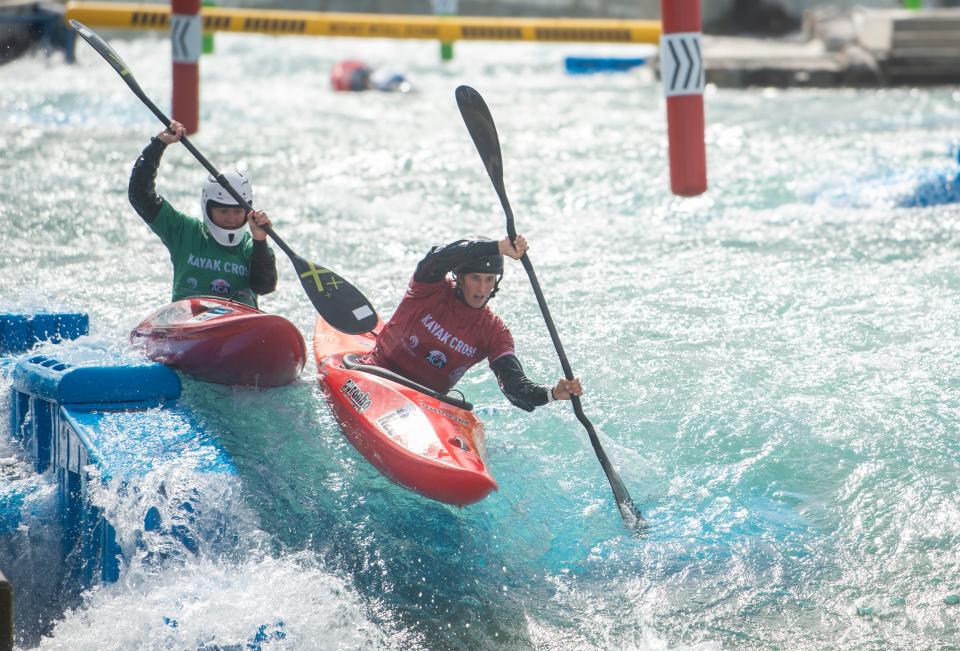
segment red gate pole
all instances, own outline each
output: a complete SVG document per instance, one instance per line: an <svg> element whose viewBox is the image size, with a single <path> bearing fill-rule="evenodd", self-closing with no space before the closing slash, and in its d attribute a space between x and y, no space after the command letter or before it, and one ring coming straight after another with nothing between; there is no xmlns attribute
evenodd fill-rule
<svg viewBox="0 0 960 651"><path fill-rule="evenodd" d="M194 134L199 129L199 60L202 48L202 35L200 10L201 0L171 0L171 41L173 66L172 77L172 117L184 125L188 134Z"/></svg>
<svg viewBox="0 0 960 651"><path fill-rule="evenodd" d="M661 0L661 30L660 53L661 77L666 97L671 189L674 194L682 196L696 196L707 190L703 93L705 76L703 67L700 0Z"/></svg>

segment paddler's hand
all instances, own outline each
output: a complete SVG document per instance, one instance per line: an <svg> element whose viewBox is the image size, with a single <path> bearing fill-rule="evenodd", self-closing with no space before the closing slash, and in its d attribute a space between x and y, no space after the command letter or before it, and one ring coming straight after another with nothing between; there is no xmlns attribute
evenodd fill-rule
<svg viewBox="0 0 960 651"><path fill-rule="evenodd" d="M247 214L247 220L254 240L262 241L267 238L267 232L261 227L266 226L272 228L272 222L264 211L252 211Z"/></svg>
<svg viewBox="0 0 960 651"><path fill-rule="evenodd" d="M186 130L182 123L175 120L171 122L168 128L160 132L156 137L163 142L168 145L178 142L186 134Z"/></svg>
<svg viewBox="0 0 960 651"><path fill-rule="evenodd" d="M554 400L570 400L572 395L581 396L582 390L580 379L576 378L569 380L565 378L561 378L551 390Z"/></svg>
<svg viewBox="0 0 960 651"><path fill-rule="evenodd" d="M507 237L497 243L500 254L509 257L518 261L530 247L522 235L518 234L513 242Z"/></svg>

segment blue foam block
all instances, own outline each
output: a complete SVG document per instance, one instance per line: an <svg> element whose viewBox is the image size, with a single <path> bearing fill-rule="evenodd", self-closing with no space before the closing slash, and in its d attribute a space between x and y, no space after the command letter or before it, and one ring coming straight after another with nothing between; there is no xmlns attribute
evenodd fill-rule
<svg viewBox="0 0 960 651"><path fill-rule="evenodd" d="M30 321L30 317L17 314L0 314L0 354L20 352L26 350L34 343Z"/></svg>
<svg viewBox="0 0 960 651"><path fill-rule="evenodd" d="M86 313L51 313L41 312L36 314L0 313L0 354L18 353L28 350L37 342L50 340L56 342L68 339L75 339L89 333L89 319Z"/></svg>
<svg viewBox="0 0 960 651"><path fill-rule="evenodd" d="M177 398L182 390L179 377L167 367L156 363L124 364L119 365L76 363L43 355L34 355L17 363L13 372L13 389L57 404L85 404L134 403L138 405L158 404Z"/></svg>
<svg viewBox="0 0 960 651"><path fill-rule="evenodd" d="M61 409L61 415L70 432L62 432L60 436L76 437L76 441L58 441L58 464L71 472L79 472L86 463L95 463L101 469L101 479L106 480L115 478L129 481L173 460L190 459L197 472L210 473L236 474L236 469L231 459L210 434L206 433L192 413L182 407L141 411L88 411L68 406ZM82 445L83 453L77 454Z"/></svg>

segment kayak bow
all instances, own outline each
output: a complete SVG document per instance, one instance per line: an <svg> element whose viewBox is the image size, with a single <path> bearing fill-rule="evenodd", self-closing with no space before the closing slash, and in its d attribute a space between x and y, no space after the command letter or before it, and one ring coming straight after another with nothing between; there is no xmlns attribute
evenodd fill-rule
<svg viewBox="0 0 960 651"><path fill-rule="evenodd" d="M302 335L290 321L278 315L265 313L244 304L214 297L200 297L177 301L152 313L130 333L132 345L143 349L148 358L178 369L189 375L211 383L269 388L288 384L297 378L305 363L306 347Z"/></svg>

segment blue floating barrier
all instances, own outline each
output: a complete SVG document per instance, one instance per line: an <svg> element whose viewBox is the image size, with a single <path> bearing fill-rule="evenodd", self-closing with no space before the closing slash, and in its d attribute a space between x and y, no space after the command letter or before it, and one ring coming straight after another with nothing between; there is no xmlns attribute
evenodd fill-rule
<svg viewBox="0 0 960 651"><path fill-rule="evenodd" d="M920 181L910 194L899 198L896 204L900 207L912 208L917 207L927 207L960 202L960 173L951 173L934 174Z"/></svg>
<svg viewBox="0 0 960 651"><path fill-rule="evenodd" d="M41 313L34 314L31 320L34 337L39 341L49 340L56 342L72 339L88 334L89 330L89 316L85 313Z"/></svg>
<svg viewBox="0 0 960 651"><path fill-rule="evenodd" d="M48 313L42 312L30 315L11 313L0 313L0 354L20 353L27 350L40 341L50 341L57 342L69 339L75 339L89 333L89 319L87 314L70 312L58 313Z"/></svg>
<svg viewBox="0 0 960 651"><path fill-rule="evenodd" d="M603 72L624 72L636 67L645 65L647 60L645 57L601 57L579 56L567 56L564 61L566 73L575 74L589 74Z"/></svg>
<svg viewBox="0 0 960 651"><path fill-rule="evenodd" d="M912 208L921 208L956 203L960 202L960 170L954 165L940 169L932 169L919 172L913 176L914 185L912 191L897 197L896 202L897 207ZM951 143L948 147L949 157L955 162L960 162L960 143Z"/></svg>
<svg viewBox="0 0 960 651"><path fill-rule="evenodd" d="M181 381L173 371L161 364L151 363L116 365L79 365L56 358L43 355L34 355L17 363L13 372L13 387L15 391L48 401L55 404L81 404L98 405L114 403L128 403L127 408L138 406L155 406L177 398L181 391Z"/></svg>
<svg viewBox="0 0 960 651"><path fill-rule="evenodd" d="M0 314L0 354L19 352L28 349L32 343L32 330L29 316L17 314Z"/></svg>
<svg viewBox="0 0 960 651"><path fill-rule="evenodd" d="M36 490L36 486L32 485L26 486L16 486L9 484L0 491L0 535L16 531L20 524L24 514L25 504L30 492Z"/></svg>
<svg viewBox="0 0 960 651"><path fill-rule="evenodd" d="M187 460L196 472L235 475L237 471L231 459L190 410L176 403L182 389L178 375L164 365L127 359L105 351L69 348L60 350L57 357L43 354L26 355L13 365L10 410L10 433L29 455L36 473L48 473L56 485L56 507L61 526L64 558L69 560L70 579L84 586L96 581L117 581L123 556L113 524L98 506L90 501L89 481L113 482L128 486L155 469L177 460ZM166 512L152 505L144 515L143 530L176 540L186 552L199 553L200 542L190 528L176 521L164 522L171 513L183 513L188 523L195 506L188 503L166 505ZM0 534L15 530L22 518L32 515L25 511L24 495L0 492ZM68 336L86 329L86 321L57 318L37 321L37 331L46 336ZM33 318L7 319L11 332ZM91 465L98 469L95 475L88 470Z"/></svg>

